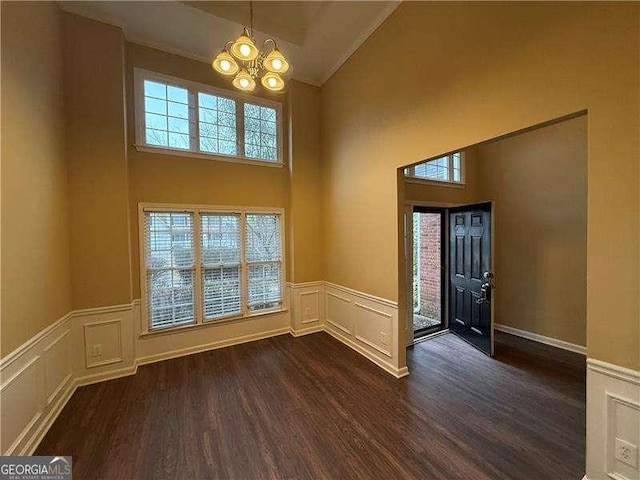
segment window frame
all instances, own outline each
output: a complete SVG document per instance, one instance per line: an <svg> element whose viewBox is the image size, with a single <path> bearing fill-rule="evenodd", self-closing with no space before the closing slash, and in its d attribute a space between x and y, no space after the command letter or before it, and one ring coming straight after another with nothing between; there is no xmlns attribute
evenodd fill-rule
<svg viewBox="0 0 640 480"><path fill-rule="evenodd" d="M450 153L441 155L412 165L404 169L404 176L406 180L412 183L433 184L440 186L444 186L460 188L464 188L466 185L466 166L465 151L455 151ZM453 164L454 154L460 154L460 181L455 181L451 179L447 180L417 176L415 174L415 167L447 156L448 162L448 169L450 178L453 178L453 173L454 169Z"/></svg>
<svg viewBox="0 0 640 480"><path fill-rule="evenodd" d="M141 319L141 336L158 334L206 326L213 326L233 321L245 320L266 315L283 313L288 311L288 302L286 291L285 215L284 208L274 207L248 207L151 203L138 203L140 285ZM189 213L193 215L194 261L194 319L192 323L171 326L152 328L150 324L148 296L147 292L146 233L145 221L147 212L172 213ZM240 263L241 307L239 314L231 314L211 319L205 319L203 291L202 260L201 213L240 214ZM248 307L248 263L246 259L246 233L245 224L247 214L272 214L279 216L281 264L280 277L280 303L276 307L252 312Z"/></svg>
<svg viewBox="0 0 640 480"><path fill-rule="evenodd" d="M134 68L134 98L135 148L141 152L166 154L170 155L238 163L282 168L284 164L283 129L283 107L281 102L261 98L167 75L138 68ZM190 149L183 149L166 146L159 146L146 143L145 131L146 125L144 105L144 80L156 81L168 85L188 90ZM220 153L210 153L201 151L199 147L199 112L197 104L197 93L209 94L233 100L236 104L236 135L237 155L228 155ZM245 156L244 105L247 103L276 109L276 125L277 161L264 160Z"/></svg>

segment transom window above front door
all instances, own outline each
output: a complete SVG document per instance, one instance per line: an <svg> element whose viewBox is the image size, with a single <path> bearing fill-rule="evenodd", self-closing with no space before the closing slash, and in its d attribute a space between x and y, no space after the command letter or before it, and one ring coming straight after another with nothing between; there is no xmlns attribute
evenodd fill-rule
<svg viewBox="0 0 640 480"><path fill-rule="evenodd" d="M464 154L461 152L455 152L451 154L446 155L406 168L404 173L406 177L416 179L450 183L454 183L461 184L465 183L464 172Z"/></svg>

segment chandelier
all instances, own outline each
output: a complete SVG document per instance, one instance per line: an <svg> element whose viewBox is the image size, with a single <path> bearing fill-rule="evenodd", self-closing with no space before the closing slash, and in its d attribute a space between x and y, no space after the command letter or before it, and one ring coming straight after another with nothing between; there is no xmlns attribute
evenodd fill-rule
<svg viewBox="0 0 640 480"><path fill-rule="evenodd" d="M273 91L280 91L286 86L282 76L289 68L289 64L278 48L274 39L268 38L263 44L262 50L257 49L253 32L253 5L250 1L250 28L244 27L243 32L237 40L227 42L222 50L215 58L212 63L213 68L218 72L227 76L234 76L232 83L237 89L250 92L256 88L256 80L260 79L261 84L267 89ZM270 46L270 52L265 52Z"/></svg>

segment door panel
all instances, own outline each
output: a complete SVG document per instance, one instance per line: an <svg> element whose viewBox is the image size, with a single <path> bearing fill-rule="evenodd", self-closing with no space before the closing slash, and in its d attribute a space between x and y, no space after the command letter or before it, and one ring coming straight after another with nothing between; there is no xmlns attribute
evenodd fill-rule
<svg viewBox="0 0 640 480"><path fill-rule="evenodd" d="M450 293L450 331L459 336L488 355L493 355L493 339L491 293L493 280L491 253L492 203L484 203L453 208L449 210L450 220Z"/></svg>

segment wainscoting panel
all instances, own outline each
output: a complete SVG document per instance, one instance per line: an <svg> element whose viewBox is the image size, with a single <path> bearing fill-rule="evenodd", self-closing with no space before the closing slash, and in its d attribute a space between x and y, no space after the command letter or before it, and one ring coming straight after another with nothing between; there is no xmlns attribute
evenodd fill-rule
<svg viewBox="0 0 640 480"><path fill-rule="evenodd" d="M46 402L48 406L52 404L59 394L69 383L72 377L70 354L71 349L70 342L70 331L67 329L43 350L43 355Z"/></svg>
<svg viewBox="0 0 640 480"><path fill-rule="evenodd" d="M356 301L354 303L355 338L361 342L390 358L394 357L390 347L394 342L393 328L393 314L384 312L378 309L367 306L360 302Z"/></svg>
<svg viewBox="0 0 640 480"><path fill-rule="evenodd" d="M114 319L90 322L83 325L84 331L85 365L87 369L122 362L122 318L114 318Z"/></svg>
<svg viewBox="0 0 640 480"><path fill-rule="evenodd" d="M324 286L323 282L308 282L310 283L293 284L289 284L291 303L291 333L295 336L299 336L320 331L324 328L325 309L324 294Z"/></svg>
<svg viewBox="0 0 640 480"><path fill-rule="evenodd" d="M640 468L637 457L634 464L626 463L616 458L616 443L631 446L635 451L637 456L640 445L640 372L592 359L587 359L587 479L592 480L636 480L640 478Z"/></svg>
<svg viewBox="0 0 640 480"><path fill-rule="evenodd" d="M330 328L337 329L342 333L351 336L353 335L353 327L352 304L351 299L335 289L330 288L326 290L325 302L326 304L326 321L330 326Z"/></svg>
<svg viewBox="0 0 640 480"><path fill-rule="evenodd" d="M75 378L78 385L84 385L135 373L135 354L134 337L135 333L134 322L135 303L116 306L77 311L72 314L72 342L74 346L72 359Z"/></svg>
<svg viewBox="0 0 640 480"><path fill-rule="evenodd" d="M1 435L0 450L3 455L27 455L31 453L69 398L73 390L73 373L70 360L71 348L70 337L70 315L65 315L0 361L0 425Z"/></svg>
<svg viewBox="0 0 640 480"><path fill-rule="evenodd" d="M41 356L36 355L15 375L2 384L1 390L3 406L9 405L13 407L9 412L7 408L2 408L2 451L15 451L18 443L42 415L43 402L42 377L42 367ZM9 444L12 439L14 443Z"/></svg>
<svg viewBox="0 0 640 480"><path fill-rule="evenodd" d="M398 327L398 311L396 303L337 285L325 282L325 311L326 317L325 330L337 339L354 349L385 370L398 378L409 374L406 366L399 367L395 332Z"/></svg>
<svg viewBox="0 0 640 480"><path fill-rule="evenodd" d="M219 322L183 330L178 332L165 332L153 333L141 336L136 334L136 363L140 365L233 345L289 333L290 329L290 321L288 311L260 315L247 319Z"/></svg>

